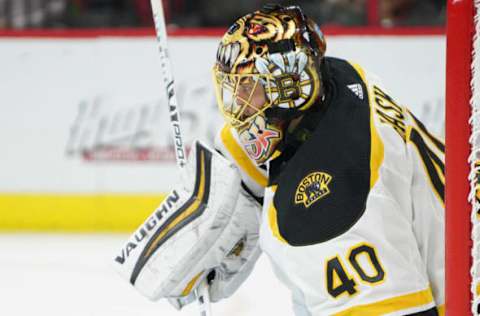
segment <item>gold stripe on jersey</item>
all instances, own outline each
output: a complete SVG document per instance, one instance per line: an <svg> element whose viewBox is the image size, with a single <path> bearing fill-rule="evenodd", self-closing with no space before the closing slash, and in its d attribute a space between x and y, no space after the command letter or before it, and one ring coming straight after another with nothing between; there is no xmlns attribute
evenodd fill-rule
<svg viewBox="0 0 480 316"><path fill-rule="evenodd" d="M421 291L399 296L368 304L358 305L347 309L338 313L332 314L335 316L361 316L382 315L422 306L433 303L433 297L430 287L428 289Z"/></svg>
<svg viewBox="0 0 480 316"><path fill-rule="evenodd" d="M384 159L384 145L379 135L375 125L374 118L374 112L375 108L372 96L371 95L368 83L366 79L365 73L361 66L355 63L349 62L350 64L356 71L361 78L367 89L368 96L369 100L370 114L370 125L371 143L370 166L370 189L374 186L379 176L379 171Z"/></svg>
<svg viewBox="0 0 480 316"><path fill-rule="evenodd" d="M445 316L445 304L443 304L437 307L437 308L439 315L440 316Z"/></svg>
<svg viewBox="0 0 480 316"><path fill-rule="evenodd" d="M225 124L221 131L221 139L224 145L232 156L235 161L241 169L259 185L266 188L268 181L267 177L259 171L252 161L243 150L235 139L230 129L231 125Z"/></svg>
<svg viewBox="0 0 480 316"><path fill-rule="evenodd" d="M367 85L365 73L363 69L359 64L352 62L349 61L349 63L357 72L367 87L368 89L368 85Z"/></svg>
<svg viewBox="0 0 480 316"><path fill-rule="evenodd" d="M372 99L369 92L370 110L370 118L371 140L370 170L371 171L370 178L370 188L372 188L375 184L378 179L379 175L379 171L384 159L384 145L378 133L377 129L375 125L374 111L374 107ZM364 82L368 90L368 83Z"/></svg>
<svg viewBox="0 0 480 316"><path fill-rule="evenodd" d="M277 211L274 205L274 203L273 198L268 208L268 217L269 225L274 237L278 239L279 241L283 243L288 244L288 242L281 236L278 225L277 218ZM275 193L277 189L277 185L273 185L275 186L270 187L270 190Z"/></svg>

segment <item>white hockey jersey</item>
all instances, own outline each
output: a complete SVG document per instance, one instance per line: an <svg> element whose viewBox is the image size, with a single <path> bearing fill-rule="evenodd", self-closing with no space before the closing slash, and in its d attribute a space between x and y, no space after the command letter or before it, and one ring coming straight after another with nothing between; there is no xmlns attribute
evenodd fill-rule
<svg viewBox="0 0 480 316"><path fill-rule="evenodd" d="M225 126L218 135L217 146L226 156L237 164L242 174L242 180L252 194L264 198L260 233L260 244L263 251L269 258L277 276L291 291L296 315L408 315L437 308L440 315L444 313L444 144L426 130L423 124L406 108L397 104L383 89L358 66L339 59L327 58L329 93L322 110L312 116L311 121L318 122L308 139L297 148L284 147L265 168L256 166L243 149L233 128Z"/></svg>

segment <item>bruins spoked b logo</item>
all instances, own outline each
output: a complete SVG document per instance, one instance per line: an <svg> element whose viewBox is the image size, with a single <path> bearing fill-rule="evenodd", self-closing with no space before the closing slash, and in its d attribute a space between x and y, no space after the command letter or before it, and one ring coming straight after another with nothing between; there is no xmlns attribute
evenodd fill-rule
<svg viewBox="0 0 480 316"><path fill-rule="evenodd" d="M304 177L298 186L296 190L295 197L295 204L299 204L303 203L307 209L309 207L315 202L329 194L330 190L328 186L332 179L332 176L326 173L322 172L313 172Z"/></svg>

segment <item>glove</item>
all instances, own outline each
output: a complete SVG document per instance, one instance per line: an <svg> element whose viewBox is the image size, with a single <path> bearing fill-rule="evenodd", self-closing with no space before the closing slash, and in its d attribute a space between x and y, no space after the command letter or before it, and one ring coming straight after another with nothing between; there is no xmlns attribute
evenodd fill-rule
<svg viewBox="0 0 480 316"><path fill-rule="evenodd" d="M234 248L224 260L215 268L213 280L210 282L209 293L212 302L216 302L222 299L230 297L248 277L253 269L256 262L260 256L261 252L258 242L259 236L260 215L261 207L256 200L252 198L249 194L242 190L237 201L236 208L234 216L239 218L233 221L241 224L244 233L242 237L236 244Z"/></svg>
<svg viewBox="0 0 480 316"><path fill-rule="evenodd" d="M256 234L248 233L241 213L243 208L236 205L249 205L250 200L240 193L240 177L236 167L219 154L197 141L186 168L188 174L195 174L195 178L184 177L182 184L172 191L163 202L129 239L114 259L115 269L141 293L152 300L163 298L183 298L180 307L190 300L191 294L205 276L215 269L211 290L212 298L218 300L231 294L239 285L240 276L250 271L252 266L237 263L258 258L259 250L255 250L258 237L258 219L247 222L252 226L256 226Z"/></svg>
<svg viewBox="0 0 480 316"><path fill-rule="evenodd" d="M249 276L261 254L261 250L258 244L259 232L259 222L261 206L256 200L243 190L241 191L236 204L236 209L233 216L238 218L233 219L232 222L239 223L244 231L242 238L238 240L234 247L224 259L209 273L207 277L209 285L209 294L212 302L217 302L231 296ZM188 296L169 298L169 301L175 308L180 309L194 301L195 297L192 291Z"/></svg>

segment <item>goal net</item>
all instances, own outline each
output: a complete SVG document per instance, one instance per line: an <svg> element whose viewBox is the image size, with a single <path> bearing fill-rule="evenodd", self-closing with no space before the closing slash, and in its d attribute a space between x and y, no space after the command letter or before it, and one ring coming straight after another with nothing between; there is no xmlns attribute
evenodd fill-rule
<svg viewBox="0 0 480 316"><path fill-rule="evenodd" d="M478 15L480 11L480 0L448 0L447 41L447 76L446 99L446 233L446 315L480 315L480 127L480 55L478 51L480 47L480 25Z"/></svg>

